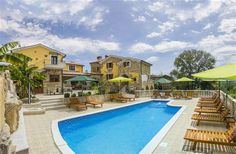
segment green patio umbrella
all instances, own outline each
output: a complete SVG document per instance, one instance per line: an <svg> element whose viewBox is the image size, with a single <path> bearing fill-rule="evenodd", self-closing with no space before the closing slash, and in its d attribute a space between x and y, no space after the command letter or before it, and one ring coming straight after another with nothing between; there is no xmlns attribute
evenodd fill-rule
<svg viewBox="0 0 236 154"><path fill-rule="evenodd" d="M79 75L78 76L65 80L67 82L80 82L78 83L85 82L94 82L98 81L94 79L87 76L83 76ZM83 86L81 83L82 89L82 96L83 94L83 89L84 91Z"/></svg>
<svg viewBox="0 0 236 154"><path fill-rule="evenodd" d="M198 73L194 74L192 74L193 77L206 79L213 80L211 79L215 80L213 79L220 80L220 79L227 80L236 80L236 62L233 63L221 66L211 69Z"/></svg>
<svg viewBox="0 0 236 154"><path fill-rule="evenodd" d="M235 62L233 63L232 63L221 66L211 69L198 73L194 74L192 74L193 77L200 78L204 80L205 81L218 81L219 85L219 94L220 92L220 81L223 81L236 80L236 62Z"/></svg>
<svg viewBox="0 0 236 154"><path fill-rule="evenodd" d="M176 80L173 82L193 82L194 80L186 77L182 77L182 78Z"/></svg>
<svg viewBox="0 0 236 154"><path fill-rule="evenodd" d="M110 82L131 82L132 80L133 79L122 77L119 77L115 78L108 80Z"/></svg>
<svg viewBox="0 0 236 154"><path fill-rule="evenodd" d="M160 78L160 79L154 81L154 84L159 84L157 83L164 84L170 83L173 82L169 80L164 78Z"/></svg>
<svg viewBox="0 0 236 154"><path fill-rule="evenodd" d="M89 77L85 76L78 75L78 76L65 80L67 82L76 81L80 82L83 81L87 82L85 81L98 81L94 79Z"/></svg>
<svg viewBox="0 0 236 154"><path fill-rule="evenodd" d="M194 80L186 77L182 77L182 78L176 80L173 82L193 82ZM190 85L188 84L189 89L190 89Z"/></svg>
<svg viewBox="0 0 236 154"><path fill-rule="evenodd" d="M164 78L159 78L161 79L156 80L155 79L153 83L156 84L168 84L172 82L172 81L169 80Z"/></svg>
<svg viewBox="0 0 236 154"><path fill-rule="evenodd" d="M108 82L119 83L119 93L120 91L120 83L123 82L131 82L132 80L132 79L124 77L116 77L118 78L114 78L107 81L110 81Z"/></svg>

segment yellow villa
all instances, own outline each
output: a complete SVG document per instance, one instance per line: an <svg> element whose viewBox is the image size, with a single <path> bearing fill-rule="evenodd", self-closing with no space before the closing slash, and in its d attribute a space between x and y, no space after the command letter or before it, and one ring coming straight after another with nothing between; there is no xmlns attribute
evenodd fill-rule
<svg viewBox="0 0 236 154"><path fill-rule="evenodd" d="M51 48L42 44L36 44L34 45L28 46L15 49L13 52L18 52L23 54L31 58L33 60L28 64L37 66L39 71L43 72L46 76L46 78L42 83L42 87L41 87L34 89L35 93L57 94L62 93L63 91L63 81L66 79L80 74L83 73L83 65L76 62L65 62L64 59L67 55L57 50Z"/></svg>

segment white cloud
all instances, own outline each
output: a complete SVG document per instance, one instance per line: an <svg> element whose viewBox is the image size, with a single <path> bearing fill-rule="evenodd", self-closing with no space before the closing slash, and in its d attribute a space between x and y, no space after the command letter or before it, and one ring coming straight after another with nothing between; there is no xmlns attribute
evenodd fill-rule
<svg viewBox="0 0 236 154"><path fill-rule="evenodd" d="M161 33L153 32L151 33L150 33L145 37L149 38L153 38L161 36Z"/></svg>
<svg viewBox="0 0 236 154"><path fill-rule="evenodd" d="M104 21L104 17L109 11L108 9L104 7L99 5L95 5L95 3L91 0L75 0L59 1L37 0L24 0L19 2L13 1L14 5L19 5L21 10L17 9L9 9L8 7L4 7L1 16L12 20L19 21L23 21L23 19L28 19L30 18L39 21L43 20L48 22L49 21L53 23L68 24L72 24L81 26L81 25L88 29L93 30L95 30L97 26L101 25ZM7 12L11 12L12 13L7 13Z"/></svg>
<svg viewBox="0 0 236 154"><path fill-rule="evenodd" d="M203 27L203 30L209 29L212 25L213 24L208 23L207 25Z"/></svg>
<svg viewBox="0 0 236 154"><path fill-rule="evenodd" d="M133 20L136 22L145 22L146 20L147 19L143 16L139 16Z"/></svg>
<svg viewBox="0 0 236 154"><path fill-rule="evenodd" d="M192 33L199 34L200 32L195 30L191 30Z"/></svg>
<svg viewBox="0 0 236 154"><path fill-rule="evenodd" d="M86 38L74 37L70 37L62 38L56 35L52 34L46 29L42 28L40 25L31 23L21 24L17 21L0 19L0 31L6 32L10 35L12 40L16 40L18 41L23 45L29 45L41 43L48 45L48 46L62 50L66 53L75 54L83 52L95 52L93 53L104 51L102 50L111 51L115 51L120 49L119 44L120 43L115 42L99 40L95 40Z"/></svg>
<svg viewBox="0 0 236 154"><path fill-rule="evenodd" d="M198 4L194 9L194 17L196 21L199 21L205 18L214 13L217 13L220 9L223 3L223 1L217 0L211 0L207 6L206 6L203 4Z"/></svg>
<svg viewBox="0 0 236 154"><path fill-rule="evenodd" d="M219 31L222 32L230 33L236 30L236 18L233 18L229 19L223 19L221 22L219 27L218 28Z"/></svg>
<svg viewBox="0 0 236 154"><path fill-rule="evenodd" d="M164 33L168 31L174 31L174 28L179 26L174 22L172 21L168 21L166 22L165 22L161 25L159 25L160 30L163 34Z"/></svg>
<svg viewBox="0 0 236 154"><path fill-rule="evenodd" d="M154 12L160 11L167 6L168 5L166 5L162 2L157 2L153 3L153 4L148 6L149 9Z"/></svg>
<svg viewBox="0 0 236 154"><path fill-rule="evenodd" d="M155 56L152 56L146 59L146 61L150 63L154 63L158 61L159 61L159 57Z"/></svg>
<svg viewBox="0 0 236 154"><path fill-rule="evenodd" d="M178 20L184 22L190 19L194 19L197 23L198 22L212 15L213 14L219 13L222 11L221 8L224 2L225 1L215 0L210 0L207 5L205 3L197 4L194 8L184 9L179 9L174 7L170 7L167 9L162 9L163 12L169 16L169 18L171 18L175 20Z"/></svg>
<svg viewBox="0 0 236 154"><path fill-rule="evenodd" d="M143 53L147 51L151 52L155 52L162 53L170 52L178 50L182 50L188 48L192 48L196 46L188 42L178 41L163 41L158 44L154 45L152 45L140 42L135 44L130 47L129 51L131 51L131 53Z"/></svg>
<svg viewBox="0 0 236 154"><path fill-rule="evenodd" d="M154 46L156 52L165 53L165 52L169 52L173 51L180 50L192 47L194 47L194 45L188 42L178 41L166 41L162 42Z"/></svg>
<svg viewBox="0 0 236 154"><path fill-rule="evenodd" d="M154 49L153 48L151 45L145 43L139 42L141 43L137 43L131 46L129 50L134 53L142 53L146 51L150 51Z"/></svg>

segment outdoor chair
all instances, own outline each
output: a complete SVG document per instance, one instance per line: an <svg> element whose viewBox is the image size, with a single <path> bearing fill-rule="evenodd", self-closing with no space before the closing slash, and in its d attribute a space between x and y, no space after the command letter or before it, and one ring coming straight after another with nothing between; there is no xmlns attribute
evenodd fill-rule
<svg viewBox="0 0 236 154"><path fill-rule="evenodd" d="M229 125L229 123L231 123L235 121L235 119L234 118L229 116L229 109L227 109L223 111L219 114L193 114L191 118L192 120L196 120L197 122L197 127L201 121L207 122L211 122L226 123L226 127L230 126Z"/></svg>
<svg viewBox="0 0 236 154"><path fill-rule="evenodd" d="M123 92L120 96L120 97L128 100L129 101L135 101L135 95L128 94L124 93Z"/></svg>
<svg viewBox="0 0 236 154"><path fill-rule="evenodd" d="M161 96L160 92L156 91L154 91L153 94L152 98L156 98L154 99L158 98L161 98Z"/></svg>
<svg viewBox="0 0 236 154"><path fill-rule="evenodd" d="M87 96L86 99L86 103L93 105L94 109L96 105L101 105L99 106L103 107L103 102L93 98L89 96Z"/></svg>
<svg viewBox="0 0 236 154"><path fill-rule="evenodd" d="M218 106L214 107L209 107L195 108L194 112L198 112L199 114L204 113L219 113L226 108L223 106L223 101L221 101Z"/></svg>
<svg viewBox="0 0 236 154"><path fill-rule="evenodd" d="M199 103L214 103L218 100L217 99L221 98L218 96L217 97L213 97L215 98L211 100L203 100L199 99L198 102Z"/></svg>
<svg viewBox="0 0 236 154"><path fill-rule="evenodd" d="M173 93L173 97L176 99L181 99L183 97L182 92L183 91L174 91Z"/></svg>
<svg viewBox="0 0 236 154"><path fill-rule="evenodd" d="M168 91L163 93L165 94L164 95L160 97L164 98L168 98L172 97L171 94L172 93Z"/></svg>
<svg viewBox="0 0 236 154"><path fill-rule="evenodd" d="M216 107L220 104L221 100L222 99L218 98L213 102L215 103L199 103L198 102L197 107Z"/></svg>
<svg viewBox="0 0 236 154"><path fill-rule="evenodd" d="M202 97L198 100L205 101L211 101L218 97L217 94L218 93L214 93L212 96L208 97Z"/></svg>
<svg viewBox="0 0 236 154"><path fill-rule="evenodd" d="M236 136L236 124L234 123L228 130L223 132L217 131L200 130L188 129L187 130L185 134L184 139L189 141L193 142L193 144L191 148L191 150L195 150L197 146L197 143L204 143L220 145L235 146L236 146L235 140Z"/></svg>
<svg viewBox="0 0 236 154"><path fill-rule="evenodd" d="M66 105L70 108L75 108L77 110L83 109L87 109L87 108L86 104L81 102L75 97L71 97L69 100L69 103Z"/></svg>

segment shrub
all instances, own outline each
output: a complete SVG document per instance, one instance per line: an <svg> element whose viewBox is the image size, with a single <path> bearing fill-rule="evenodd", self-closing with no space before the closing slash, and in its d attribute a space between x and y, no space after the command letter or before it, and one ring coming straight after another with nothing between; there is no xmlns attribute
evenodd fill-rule
<svg viewBox="0 0 236 154"><path fill-rule="evenodd" d="M86 96L90 96L91 94L91 92L88 92L87 91Z"/></svg>
<svg viewBox="0 0 236 154"><path fill-rule="evenodd" d="M76 97L76 94L74 93L70 96L72 97Z"/></svg>
<svg viewBox="0 0 236 154"><path fill-rule="evenodd" d="M69 98L70 97L70 93L65 93L64 96L64 98Z"/></svg>

